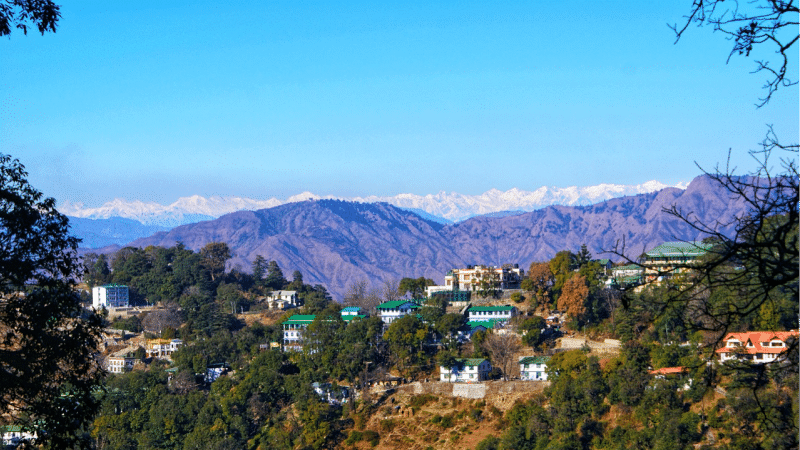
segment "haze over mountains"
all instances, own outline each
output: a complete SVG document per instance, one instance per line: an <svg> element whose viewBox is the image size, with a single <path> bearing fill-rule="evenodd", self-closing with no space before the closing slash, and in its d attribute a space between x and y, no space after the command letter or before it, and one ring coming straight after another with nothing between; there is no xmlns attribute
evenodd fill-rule
<svg viewBox="0 0 800 450"><path fill-rule="evenodd" d="M185 225L133 241L130 245L141 247L150 245L171 246L179 242L196 251L212 241L227 242L234 256L229 264L249 271L250 263L258 254L278 262L287 276L297 269L303 273L305 283L323 283L335 297L340 299L350 284L363 278L377 285L385 280L424 276L440 283L449 269L470 264L518 263L525 268L533 261L545 261L562 249L576 251L584 242L596 257L610 257L602 251L612 249L619 240L625 239L625 254L634 258L647 249L669 240L694 240L704 237L687 225L661 210L672 205L691 212L704 223L728 223L729 219L744 212L745 206L732 198L706 177L697 177L686 189L668 188L655 192L613 199L586 206L548 206L536 211L500 217L475 217L456 224L447 225L425 219L411 212L386 203L361 203L336 200L312 200L286 204L262 210L233 212L214 220Z"/></svg>
<svg viewBox="0 0 800 450"><path fill-rule="evenodd" d="M556 204L569 206L586 205L617 197L658 191L669 186L654 180L636 185L603 184L585 187L574 186L562 188L544 186L530 192L514 188L504 192L496 189L475 196L442 192L429 195L401 194L394 196L343 197L321 196L306 192L281 200L275 198L260 200L236 197L215 197L206 198L198 195L181 198L169 205L161 205L154 202L132 201L116 199L96 208L85 208L80 204L66 202L59 206L59 210L68 216L91 219L106 219L117 217L132 219L149 226L172 227L216 218L228 213L245 210L257 210L307 200L333 199L369 203L382 202L430 216L430 219L445 223L458 222L474 216L505 211L531 211L547 206ZM683 184L674 187L686 188Z"/></svg>

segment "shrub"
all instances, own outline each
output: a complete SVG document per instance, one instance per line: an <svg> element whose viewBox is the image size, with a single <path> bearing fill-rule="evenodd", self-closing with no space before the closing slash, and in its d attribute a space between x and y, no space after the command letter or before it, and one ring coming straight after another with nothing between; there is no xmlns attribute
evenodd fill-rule
<svg viewBox="0 0 800 450"><path fill-rule="evenodd" d="M354 446L357 442L362 440L364 434L360 432L355 430L352 430L349 435L347 439L344 442L345 445L350 446Z"/></svg>
<svg viewBox="0 0 800 450"><path fill-rule="evenodd" d="M373 447L377 446L380 440L380 436L378 432L371 430L366 430L363 434L362 440L369 443Z"/></svg>
<svg viewBox="0 0 800 450"><path fill-rule="evenodd" d="M413 408L418 408L424 406L429 403L437 400L437 397L431 394L421 394L423 395L413 396L408 404Z"/></svg>
<svg viewBox="0 0 800 450"><path fill-rule="evenodd" d="M500 446L500 438L493 436L489 436L478 443L475 450L499 450Z"/></svg>
<svg viewBox="0 0 800 450"><path fill-rule="evenodd" d="M396 422L392 419L384 419L379 422L380 429L383 431L388 432L392 432L396 425Z"/></svg>
<svg viewBox="0 0 800 450"><path fill-rule="evenodd" d="M479 422L482 420L482 415L483 413L482 409L478 408L472 408L470 411L470 416L474 421Z"/></svg>
<svg viewBox="0 0 800 450"><path fill-rule="evenodd" d="M367 442L373 447L377 446L380 440L380 436L378 432L371 430L367 430L363 432L352 430L347 439L343 443L344 445L349 446L354 446L357 442L362 441Z"/></svg>

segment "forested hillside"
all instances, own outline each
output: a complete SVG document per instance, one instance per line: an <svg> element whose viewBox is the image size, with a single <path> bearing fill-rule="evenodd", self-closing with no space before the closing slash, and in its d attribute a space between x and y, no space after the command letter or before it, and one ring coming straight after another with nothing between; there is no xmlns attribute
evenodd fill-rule
<svg viewBox="0 0 800 450"><path fill-rule="evenodd" d="M584 247L581 252L559 251L553 259L532 263L523 289L510 299L523 313L504 329L477 333L464 343L451 338L467 324L463 314L448 312L436 298L422 301L418 314L406 316L386 327L377 316L345 322L340 314L343 306L327 298L324 287L307 285L298 271L288 281L277 263L259 258L251 273L223 270L230 254L225 244L211 243L196 253L181 246L170 248L123 249L111 258L111 272L104 257L98 255L84 277L88 283L127 282L138 299L158 300L167 308L116 321L110 325L155 337L182 339L186 345L166 361L148 358L131 372L109 376L99 398L103 405L90 430L92 444L101 449L154 448L276 449L373 448L584 449L670 448L777 449L796 445L797 361L766 367L737 364L710 364L720 331L698 331L709 317L687 313L674 294L691 278L682 277L635 292L603 284L605 270ZM388 388L377 383L400 378L425 384L438 378L439 367L465 357L491 360L497 387L480 401L435 394L414 395L413 385ZM798 311L790 290L777 288L762 308L729 318L731 330L784 330L792 327ZM515 376L516 355L555 354L547 363L548 382L528 381L537 387L511 401L504 401L503 379ZM302 308L246 324L234 310L265 307L258 299L274 289L296 289L305 303ZM301 352L284 351L264 345L283 340L280 324L294 314L314 314ZM560 335L581 330L596 339L615 338L623 343L619 353L595 353L591 348L561 352L556 349ZM408 278L382 298L363 298L364 292L350 291L345 305L363 305L407 296L415 281ZM706 299L708 311L744 304L742 292L721 286ZM546 321L540 315L556 308L567 313L560 330L542 333ZM347 386L349 395L336 402L314 390L313 383L331 383L328 391L337 398ZM213 364L224 364L231 371L212 382L204 374ZM654 369L678 368L661 377ZM176 319L165 326L165 313Z"/></svg>

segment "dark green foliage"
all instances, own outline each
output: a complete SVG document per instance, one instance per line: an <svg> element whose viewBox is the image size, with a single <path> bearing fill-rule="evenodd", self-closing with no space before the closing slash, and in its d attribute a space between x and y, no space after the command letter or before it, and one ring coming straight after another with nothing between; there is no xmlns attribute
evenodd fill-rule
<svg viewBox="0 0 800 450"><path fill-rule="evenodd" d="M112 328L117 329L125 330L136 333L141 332L143 329L140 318L137 316L131 316L124 319L120 318L116 319L111 325Z"/></svg>
<svg viewBox="0 0 800 450"><path fill-rule="evenodd" d="M577 426L583 417L597 418L606 411L602 400L608 391L606 383L601 373L597 359L593 357L587 358L581 351L572 351L558 354L551 358L548 364L548 378L552 382L545 392L549 396L554 418L553 424L556 431L565 432L576 431Z"/></svg>
<svg viewBox="0 0 800 450"><path fill-rule="evenodd" d="M455 348L458 344L456 338L458 330L462 329L466 325L467 319L463 314L453 313L442 314L433 324L433 327L438 335L442 337L442 342L446 348Z"/></svg>
<svg viewBox="0 0 800 450"><path fill-rule="evenodd" d="M647 349L636 341L629 341L624 344L620 364L613 366L608 377L608 384L610 389L609 398L613 403L621 403L627 406L634 406L638 405L651 377L648 372L650 361Z"/></svg>
<svg viewBox="0 0 800 450"><path fill-rule="evenodd" d="M405 277L400 280L398 287L398 294L402 296L408 295L411 299L418 299L423 297L427 286L436 285L433 280L422 277L416 278L417 279Z"/></svg>
<svg viewBox="0 0 800 450"><path fill-rule="evenodd" d="M56 5L52 0L39 0L35 1L19 1L3 2L0 11L0 36L6 36L10 34L13 28L21 30L26 34L29 26L35 25L42 35L46 32L56 32L56 25L61 17L60 6Z"/></svg>
<svg viewBox="0 0 800 450"><path fill-rule="evenodd" d="M501 450L500 443L500 439L494 436L489 436L484 439L478 443L475 450Z"/></svg>
<svg viewBox="0 0 800 450"><path fill-rule="evenodd" d="M413 408L421 408L429 403L437 401L439 397L429 394L424 394L420 395L416 395L412 397L408 405Z"/></svg>
<svg viewBox="0 0 800 450"><path fill-rule="evenodd" d="M110 271L106 255L100 254L89 253L83 256L82 260L84 268L84 281L91 287L104 284L110 282Z"/></svg>
<svg viewBox="0 0 800 450"><path fill-rule="evenodd" d="M282 271L276 261L270 261L267 266L267 274L266 279L264 283L266 287L272 290L279 290L283 289L287 282L283 275Z"/></svg>
<svg viewBox="0 0 800 450"><path fill-rule="evenodd" d="M0 328L2 336L0 340L0 412L4 422L14 423L33 430L54 446L64 448L81 442L84 428L96 411L97 404L93 392L102 380L102 371L95 360L102 323L101 316L83 310L73 277L82 272L76 253L79 240L69 235L68 218L55 210L55 200L48 198L28 184L26 171L20 162L7 155L0 155ZM0 35L4 31L0 22Z"/></svg>
<svg viewBox="0 0 800 450"><path fill-rule="evenodd" d="M330 295L325 287L321 285L316 285L312 288L305 285L304 286L303 290L297 294L304 306L303 308L305 314L316 314L322 311L330 304L332 300Z"/></svg>
<svg viewBox="0 0 800 450"><path fill-rule="evenodd" d="M536 316L523 320L517 327L519 333L524 333L522 339L522 343L535 349L538 349L542 343L542 335L541 330L546 327L546 323L544 319L537 316Z"/></svg>
<svg viewBox="0 0 800 450"><path fill-rule="evenodd" d="M413 371L424 358L423 344L428 334L428 328L419 318L414 315L407 315L394 321L388 328L383 338L388 343L391 355L396 359L398 366L402 372L407 373Z"/></svg>
<svg viewBox="0 0 800 450"><path fill-rule="evenodd" d="M266 261L264 257L260 255L257 255L252 264L252 276L254 283L254 287L260 288L264 286L264 278L266 271Z"/></svg>

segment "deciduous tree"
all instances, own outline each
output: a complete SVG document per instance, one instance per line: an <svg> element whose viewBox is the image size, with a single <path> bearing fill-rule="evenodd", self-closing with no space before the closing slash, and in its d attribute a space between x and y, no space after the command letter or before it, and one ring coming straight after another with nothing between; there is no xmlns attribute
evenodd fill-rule
<svg viewBox="0 0 800 450"><path fill-rule="evenodd" d="M529 266L528 278L531 283L531 290L536 294L532 299L535 303L535 307L547 304L551 301L551 291L555 282L555 278L548 262L534 262Z"/></svg>
<svg viewBox="0 0 800 450"><path fill-rule="evenodd" d="M570 318L577 321L581 321L586 313L586 304L589 294L589 289L586 283L586 279L580 275L576 275L567 280L558 299L558 308L568 314Z"/></svg>
<svg viewBox="0 0 800 450"><path fill-rule="evenodd" d="M381 296L379 291L371 286L367 280L362 279L352 283L348 287L344 297L344 304L348 306L358 306L363 310L372 314L375 310L375 307L381 303Z"/></svg>
<svg viewBox="0 0 800 450"><path fill-rule="evenodd" d="M721 0L693 0L692 6L682 22L671 26L676 35L676 42L681 39L690 25L709 26L727 36L734 43L727 60L735 56L749 57L753 54L760 54L757 48L764 47L772 50L775 56L756 60L755 73L767 73L767 78L763 87L767 92L766 96L760 100L759 106L766 105L779 88L796 84L798 80L791 80L788 76L791 64L796 64L798 33L798 4L792 0L757 0L743 4L736 2L725 2Z"/></svg>
<svg viewBox="0 0 800 450"><path fill-rule="evenodd" d="M501 369L505 380L508 380L511 368L516 361L515 356L521 347L519 338L515 335L511 334L500 334L488 333L483 343L483 347L490 355L493 366Z"/></svg>

